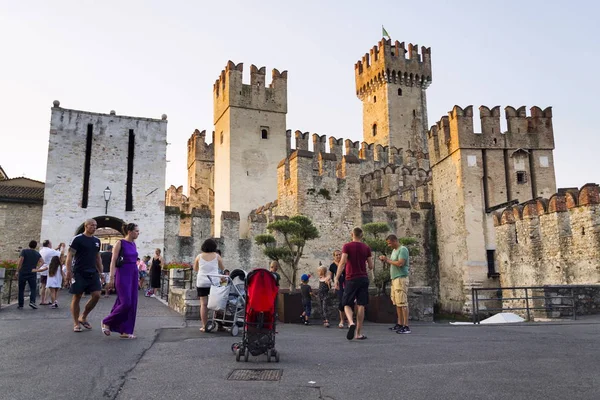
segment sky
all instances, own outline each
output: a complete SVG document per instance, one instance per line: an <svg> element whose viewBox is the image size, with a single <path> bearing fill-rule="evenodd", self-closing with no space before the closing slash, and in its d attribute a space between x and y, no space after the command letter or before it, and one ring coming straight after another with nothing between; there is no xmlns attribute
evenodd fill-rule
<svg viewBox="0 0 600 400"><path fill-rule="evenodd" d="M51 101L60 99L61 107L104 113L115 110L118 115L158 118L164 113L168 115L167 185L186 185L187 140L195 129L213 131L212 85L228 61L243 62L247 81L251 64L289 71L287 128L355 140L362 139L362 107L354 88L354 63L381 39L383 24L393 40L432 47L433 82L427 90L429 123L430 127L457 104L480 106L552 106L556 149L554 153L557 187L579 187L588 182L600 182L596 159L600 145L600 136L595 120L600 90L600 26L596 20L600 4L592 1L522 0L486 1L396 1L383 3L359 1L217 1L94 1L88 0L22 1L0 0L0 165L10 177L24 176L45 182ZM474 121L477 130L479 125L476 111Z"/></svg>

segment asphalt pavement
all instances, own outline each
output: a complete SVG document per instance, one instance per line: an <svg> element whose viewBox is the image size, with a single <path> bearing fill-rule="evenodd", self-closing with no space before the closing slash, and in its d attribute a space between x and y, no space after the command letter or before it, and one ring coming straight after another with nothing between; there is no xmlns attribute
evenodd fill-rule
<svg viewBox="0 0 600 400"><path fill-rule="evenodd" d="M282 358L279 363L267 363L266 356L250 357L249 362L236 362L230 345L239 340L226 332L200 333L197 322L186 323L181 316L156 299L140 297L135 340L121 340L115 334L105 338L100 329L100 320L109 313L115 298L102 299L89 318L93 330L74 334L67 304L69 300L67 293L61 293L59 310L46 308L17 310L16 306L3 306L0 315L0 399L214 399L219 398L270 399L506 399L600 399L600 364L600 318L594 317L571 322L483 326L453 326L446 324L413 324L410 336L390 333L387 325L367 324L364 330L367 341L347 341L345 331L334 326L326 328L316 322L309 326L291 324L277 325L276 346ZM229 380L238 369L261 369L279 376L276 381L249 381Z"/></svg>

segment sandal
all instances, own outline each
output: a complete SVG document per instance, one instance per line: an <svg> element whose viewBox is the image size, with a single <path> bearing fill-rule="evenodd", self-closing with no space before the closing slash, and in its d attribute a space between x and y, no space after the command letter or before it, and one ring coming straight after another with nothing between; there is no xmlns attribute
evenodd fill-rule
<svg viewBox="0 0 600 400"><path fill-rule="evenodd" d="M341 323L338 324L338 328L340 329L344 329L344 325L342 321Z"/></svg>
<svg viewBox="0 0 600 400"><path fill-rule="evenodd" d="M137 339L137 337L135 335L131 334L121 334L120 337L120 339L128 340Z"/></svg>
<svg viewBox="0 0 600 400"><path fill-rule="evenodd" d="M206 332L206 331L204 327L202 327L198 330L201 332Z"/></svg>
<svg viewBox="0 0 600 400"><path fill-rule="evenodd" d="M74 326L73 331L74 332L82 332L82 330L80 326L78 325L76 326Z"/></svg>
<svg viewBox="0 0 600 400"><path fill-rule="evenodd" d="M328 321L324 321L323 325L325 326L323 327L329 328L330 326L329 322Z"/></svg>
<svg viewBox="0 0 600 400"><path fill-rule="evenodd" d="M86 329L89 330L93 329L92 328L91 324L87 321L81 321L80 319L79 324L82 326Z"/></svg>
<svg viewBox="0 0 600 400"><path fill-rule="evenodd" d="M110 330L106 325L102 324L101 323L101 328L103 333L105 334L103 335L109 336L111 335L111 331Z"/></svg>
<svg viewBox="0 0 600 400"><path fill-rule="evenodd" d="M367 336L363 335L361 335L355 338L357 340L366 340L367 338Z"/></svg>

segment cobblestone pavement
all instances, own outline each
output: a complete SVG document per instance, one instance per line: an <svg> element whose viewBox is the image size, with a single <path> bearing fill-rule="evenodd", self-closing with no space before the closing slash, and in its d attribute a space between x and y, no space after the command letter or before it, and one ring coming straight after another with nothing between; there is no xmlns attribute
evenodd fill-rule
<svg viewBox="0 0 600 400"><path fill-rule="evenodd" d="M281 354L281 363L267 363L265 356L251 357L250 361L237 363L229 347L237 340L225 332L200 334L197 325L186 324L181 317L156 299L140 297L136 334L138 340L121 340L113 336L104 338L99 328L101 318L110 311L115 298L102 299L90 317L93 328L90 332L73 333L65 294L61 294L59 309L17 310L15 306L3 307L0 313L0 331L2 347L0 354L0 399L203 399L226 398L262 399L488 399L600 399L600 385L597 380L600 327L598 318L585 319L572 323L489 326L452 326L445 324L414 324L412 335L398 335L390 332L387 326L367 324L364 332L369 338L364 341L346 341L344 330L333 327L327 329L319 325L278 325L277 347ZM277 381L232 381L227 379L234 369L281 369L281 379Z"/></svg>

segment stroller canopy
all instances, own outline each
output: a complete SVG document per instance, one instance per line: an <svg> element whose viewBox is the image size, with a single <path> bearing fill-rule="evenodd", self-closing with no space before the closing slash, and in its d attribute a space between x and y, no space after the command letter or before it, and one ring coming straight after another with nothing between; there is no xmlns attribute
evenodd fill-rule
<svg viewBox="0 0 600 400"><path fill-rule="evenodd" d="M259 268L251 271L247 276L246 281L247 303L247 310L251 310L255 312L266 312L273 311L275 301L278 291L275 278L271 272L265 269Z"/></svg>

